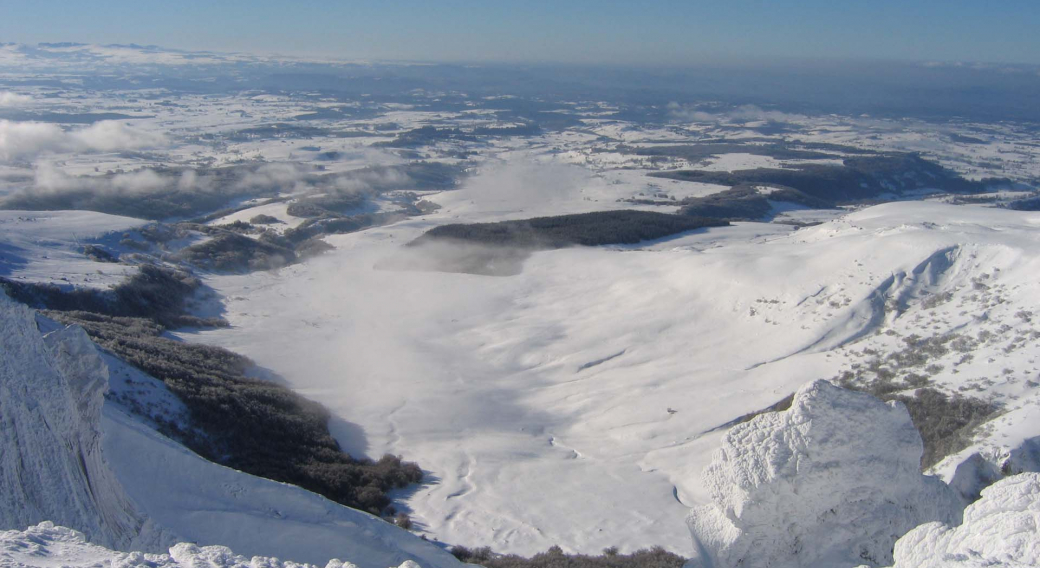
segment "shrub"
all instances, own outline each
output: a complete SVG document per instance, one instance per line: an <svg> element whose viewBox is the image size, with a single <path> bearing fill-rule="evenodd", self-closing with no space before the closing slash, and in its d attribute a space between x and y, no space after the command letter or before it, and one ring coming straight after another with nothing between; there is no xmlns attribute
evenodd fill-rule
<svg viewBox="0 0 1040 568"><path fill-rule="evenodd" d="M394 517L394 524L399 527L406 530L410 530L413 526L412 522L407 514L403 513L397 513Z"/></svg>
<svg viewBox="0 0 1040 568"><path fill-rule="evenodd" d="M640 550L630 554L619 554L616 547L608 547L601 556L593 556L577 554L565 554L559 546L553 546L544 552L528 558L515 555L496 555L487 547L472 550L461 546L455 546L449 551L461 561L480 565L489 568L681 568L687 560L660 547Z"/></svg>
<svg viewBox="0 0 1040 568"><path fill-rule="evenodd" d="M265 214L258 214L249 219L249 223L255 225L271 224L282 223L279 219L273 216Z"/></svg>
<svg viewBox="0 0 1040 568"><path fill-rule="evenodd" d="M172 258L206 269L223 272L245 272L255 270L279 268L296 261L296 255L292 250L258 239L254 239L231 232L224 232L205 242L187 247L175 254Z"/></svg>

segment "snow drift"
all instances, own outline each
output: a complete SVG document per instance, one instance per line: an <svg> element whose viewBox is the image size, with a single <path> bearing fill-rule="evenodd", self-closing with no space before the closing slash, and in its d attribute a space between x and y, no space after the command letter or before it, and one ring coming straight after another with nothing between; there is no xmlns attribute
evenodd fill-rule
<svg viewBox="0 0 1040 568"><path fill-rule="evenodd" d="M916 528L897 541L894 552L896 568L920 568L1002 566L1019 567L1040 565L1040 473L1025 473L1004 479L982 491L982 498L964 510L962 525L953 527L937 522L925 524Z"/></svg>
<svg viewBox="0 0 1040 568"><path fill-rule="evenodd" d="M0 564L20 566L60 566L68 568L91 568L99 566L110 566L122 568L290 568L314 568L312 564L301 564L269 557L247 557L235 554L228 548L221 546L200 547L189 543L181 543L171 547L168 554L147 554L139 552L120 552L107 549L87 542L82 533L45 521L24 531L0 531ZM326 568L358 568L353 564L334 559L325 564ZM420 568L414 561L406 561L398 568Z"/></svg>
<svg viewBox="0 0 1040 568"><path fill-rule="evenodd" d="M894 540L921 523L933 521L955 524L960 522L961 504L953 491L936 478L924 476L919 472L923 444L904 406L898 403L883 403L869 395L842 389L820 380L799 389L788 411L762 414L729 430L703 475L713 503L693 509L687 520L697 553L686 567L730 567L831 566L882 565L891 563Z"/></svg>

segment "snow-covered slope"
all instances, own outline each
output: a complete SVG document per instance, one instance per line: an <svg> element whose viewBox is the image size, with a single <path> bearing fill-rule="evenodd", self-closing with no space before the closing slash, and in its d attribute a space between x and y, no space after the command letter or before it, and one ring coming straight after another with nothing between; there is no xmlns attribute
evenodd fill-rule
<svg viewBox="0 0 1040 568"><path fill-rule="evenodd" d="M383 568L412 560L427 568L459 566L458 561L446 551L372 515L345 507L297 487L251 476L207 461L156 432L116 407L106 405L103 422L105 454L123 487L144 514L154 522L175 532L178 539L202 545L224 545L244 555L271 556L322 565L330 558L345 558L363 568Z"/></svg>
<svg viewBox="0 0 1040 568"><path fill-rule="evenodd" d="M161 435L114 404L104 403L110 373L95 346L79 327L63 328L0 294L0 414L3 418L0 451L0 527L18 529L48 520L83 531L91 542L111 547L156 552L184 539L200 544L231 544L242 554L274 556L323 564L330 558L347 558L362 568L382 568L414 560L429 568L458 566L457 560L446 551L374 516L339 505L293 486L258 478L208 462Z"/></svg>
<svg viewBox="0 0 1040 568"><path fill-rule="evenodd" d="M103 244L110 249L118 249L117 244L123 232L147 224L142 220L88 211L6 211L0 211L0 276L22 281L55 283L61 285L75 285L81 287L106 288L121 281L135 270L133 266L92 261L83 254L84 246L90 244Z"/></svg>
<svg viewBox="0 0 1040 568"><path fill-rule="evenodd" d="M694 508L687 519L697 552L686 568L749 568L818 566L851 567L867 562L874 566L890 563L894 540L922 522L937 521L954 525L960 522L961 505L955 493L937 478L922 476L919 471L923 443L902 403L883 403L869 395L841 389L821 380L806 385L795 394L790 410L762 414L729 430L702 477L713 503Z"/></svg>
<svg viewBox="0 0 1040 568"><path fill-rule="evenodd" d="M168 554L154 554L138 552L121 552L112 550L87 542L82 533L48 522L44 522L21 531L0 531L0 564L7 567L70 568L94 568L100 566L127 568L312 568L313 564L301 564L269 557L247 557L236 554L226 546L199 546L189 543L181 543L171 547ZM323 565L327 568L357 568L354 564L333 559ZM418 564L406 560L398 568L419 568Z"/></svg>
<svg viewBox="0 0 1040 568"><path fill-rule="evenodd" d="M1019 568L1040 565L1040 474L1025 473L1002 480L982 491L982 498L968 507L964 512L963 525L950 526L939 523L930 523L917 527L896 542L894 554L897 568L944 568L997 566Z"/></svg>

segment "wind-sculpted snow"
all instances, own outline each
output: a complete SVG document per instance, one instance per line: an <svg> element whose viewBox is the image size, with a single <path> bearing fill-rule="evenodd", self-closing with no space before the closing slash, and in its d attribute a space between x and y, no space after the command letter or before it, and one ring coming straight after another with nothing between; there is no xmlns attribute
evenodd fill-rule
<svg viewBox="0 0 1040 568"><path fill-rule="evenodd" d="M902 404L885 404L866 394L847 391L820 380L799 389L788 411L763 414L730 430L703 475L713 503L694 508L687 519L698 555L687 564L688 568L832 566L880 565L890 563L893 543L901 535L921 523L932 521L958 523L962 509L953 491L937 479L919 474L922 442Z"/></svg>
<svg viewBox="0 0 1040 568"><path fill-rule="evenodd" d="M6 566L83 568L101 566L116 568L314 568L315 565L281 560L277 558L256 556L251 558L235 554L231 549L221 546L199 546L189 543L180 543L170 548L168 554L150 554L139 552L123 552L115 551L87 542L83 533L44 521L23 531L0 531L0 564ZM325 564L325 568L358 568L353 563L332 559ZM398 568L420 568L419 564L409 560L402 563Z"/></svg>
<svg viewBox="0 0 1040 568"><path fill-rule="evenodd" d="M1026 473L1004 479L982 491L982 498L964 510L963 523L958 527L936 522L921 525L898 540L894 550L895 568L928 568L997 566L1020 567L1040 565L1040 473Z"/></svg>
<svg viewBox="0 0 1040 568"><path fill-rule="evenodd" d="M3 422L0 441L0 527L16 527L51 520L79 527L95 542L116 546L128 544L142 522L102 457L100 419L104 395L108 385L108 371L86 334L79 328L60 329L41 336L34 311L12 301L0 290L0 343L3 347L0 363L0 416Z"/></svg>

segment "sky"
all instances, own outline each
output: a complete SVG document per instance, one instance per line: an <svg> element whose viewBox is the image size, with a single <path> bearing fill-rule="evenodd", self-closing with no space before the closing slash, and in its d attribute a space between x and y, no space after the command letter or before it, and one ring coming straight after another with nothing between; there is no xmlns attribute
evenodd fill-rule
<svg viewBox="0 0 1040 568"><path fill-rule="evenodd" d="M723 61L786 59L836 59L979 62L1040 64L1040 0L626 0L425 0L206 0L0 0L0 42L26 43L72 41L91 43L138 43L193 50L236 51L376 60L595 63L668 66Z"/></svg>

